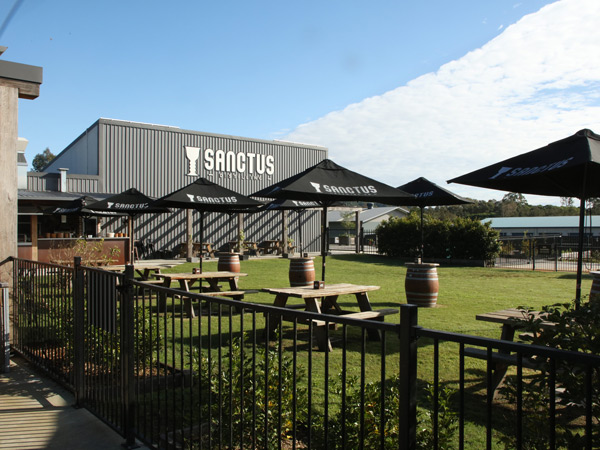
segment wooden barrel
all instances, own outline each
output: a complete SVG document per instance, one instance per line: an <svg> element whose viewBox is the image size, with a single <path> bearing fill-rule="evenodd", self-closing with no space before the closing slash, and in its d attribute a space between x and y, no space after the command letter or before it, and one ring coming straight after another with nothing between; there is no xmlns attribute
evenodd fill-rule
<svg viewBox="0 0 600 450"><path fill-rule="evenodd" d="M312 286L315 279L315 272L313 260L310 258L290 258L289 279L291 287L308 286Z"/></svg>
<svg viewBox="0 0 600 450"><path fill-rule="evenodd" d="M405 288L407 303L425 307L432 307L436 305L439 288L439 282L436 267L440 264L426 263L408 263L408 265L405 281Z"/></svg>
<svg viewBox="0 0 600 450"><path fill-rule="evenodd" d="M218 271L224 271L240 273L240 264L239 255L236 253L220 253L218 261Z"/></svg>
<svg viewBox="0 0 600 450"><path fill-rule="evenodd" d="M593 279L589 297L589 301L600 301L600 271L590 271L590 273L593 277Z"/></svg>

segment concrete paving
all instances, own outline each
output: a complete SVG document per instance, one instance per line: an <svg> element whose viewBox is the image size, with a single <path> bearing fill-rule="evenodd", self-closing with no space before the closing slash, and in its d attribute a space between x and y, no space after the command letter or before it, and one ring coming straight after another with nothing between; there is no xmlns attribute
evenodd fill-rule
<svg viewBox="0 0 600 450"><path fill-rule="evenodd" d="M25 449L84 449L88 450L103 449L121 449L125 439L84 408L74 408L74 399L72 394L56 383L35 373L24 359L15 356L11 361L9 373L0 373L0 450Z"/></svg>

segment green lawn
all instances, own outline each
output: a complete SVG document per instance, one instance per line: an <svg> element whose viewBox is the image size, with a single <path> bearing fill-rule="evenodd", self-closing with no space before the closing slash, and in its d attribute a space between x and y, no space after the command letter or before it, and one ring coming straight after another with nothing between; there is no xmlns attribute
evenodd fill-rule
<svg viewBox="0 0 600 450"><path fill-rule="evenodd" d="M547 304L570 301L575 295L575 273L529 271L487 268L445 267L438 267L440 290L436 308L419 308L419 325L428 328L494 338L500 338L500 325L477 321L476 314L512 307L527 306L538 309ZM395 307L406 302L404 287L406 267L401 261L377 256L357 255L327 257L326 283L347 283L377 285L382 288L369 294L374 309ZM466 408L466 449L484 448L485 386L485 361L468 359L467 398L474 403ZM240 269L249 276L240 278L239 285L241 289L254 289L289 286L288 273L289 261L285 259L265 259L242 260ZM342 370L339 330L331 333L339 340L333 340L334 351L327 355L317 352L313 354L313 385L316 399L320 399L323 393L322 377L327 364L330 374L336 374ZM458 377L458 347L453 344L441 344L440 349L440 380L443 385L456 389ZM418 377L422 386L433 379L432 344L423 340L419 345ZM371 343L366 355L367 379L373 381L379 379L381 367L377 343ZM397 340L389 335L385 370L391 375L397 373L399 360ZM360 363L360 354L357 334L351 334L349 340L351 349L348 354L348 370L357 376ZM272 304L274 296L261 292L246 296L245 302ZM341 297L339 302L344 309L359 309L352 296ZM174 272L190 272L196 264L188 263L167 270ZM513 425L498 418L497 427L505 433L510 433ZM585 275L581 293L588 295L591 284L591 277ZM290 324L284 324L288 332L282 340L285 347L291 346ZM204 262L204 270L217 270L215 261ZM320 277L320 258L315 258L316 278ZM398 323L399 315L386 316L386 321ZM191 323L187 318L182 328L184 336ZM262 315L257 318L259 330L263 328ZM299 357L300 364L306 364L306 355ZM218 329L215 318L213 332ZM226 322L222 331L227 332ZM503 405L504 413L509 406Z"/></svg>
<svg viewBox="0 0 600 450"><path fill-rule="evenodd" d="M569 301L575 297L575 273L548 272L487 268L447 267L442 266L437 268L440 287L437 308L419 308L419 324L428 328L499 338L499 329L497 325L475 320L475 314L519 306L529 306L539 309L542 305ZM326 271L326 283L347 283L377 285L382 288L369 294L373 309L395 307L406 302L404 287L406 266L398 260L376 256L360 255L328 256ZM289 287L288 273L289 261L285 259L251 259L241 262L241 270L249 276L240 278L239 285L241 289L258 289L266 287ZM246 301L259 303L272 304L274 296L264 293L247 295ZM167 270L171 272L183 272L189 271L198 264L186 263ZM588 295L591 285L591 276L584 275L582 295ZM349 309L359 309L353 299L349 296L339 302ZM218 270L216 261L204 262L204 271ZM315 258L315 268L318 279L321 272L321 258ZM398 316L389 316L386 321L398 320Z"/></svg>

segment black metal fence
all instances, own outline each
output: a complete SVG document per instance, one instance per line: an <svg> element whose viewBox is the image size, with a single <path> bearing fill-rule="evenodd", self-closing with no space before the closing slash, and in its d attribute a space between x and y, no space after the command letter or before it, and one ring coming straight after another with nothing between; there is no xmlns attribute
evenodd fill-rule
<svg viewBox="0 0 600 450"><path fill-rule="evenodd" d="M13 291L13 347L74 391L79 405L85 406L121 433L129 446L138 438L152 448L314 448L377 448L381 449L448 448L445 440L450 439L453 448L492 448L498 436L517 431L517 435L527 435L523 384L531 374L521 362L534 354L554 365L556 360L583 366L587 383L581 415L573 419L586 437L584 448L595 448L591 430L598 425L591 406L597 397L600 357L419 328L416 307L402 304L400 324L322 315L173 290L135 280L130 266L124 276L75 264L73 268L15 260ZM518 387L515 400L495 400L492 381L494 356L502 352L515 354ZM312 338L316 327L321 325L334 346L332 352L317 352ZM465 357L465 345L485 348L487 361ZM554 400L548 406L548 433L560 414ZM426 358L433 358L433 373L420 373L418 363ZM197 313L193 320L186 316L188 301ZM554 382L548 392L552 396L561 388ZM509 422L503 415L512 411L516 417ZM556 373L551 369L548 376L556 381ZM518 438L516 448L521 448L522 438Z"/></svg>
<svg viewBox="0 0 600 450"><path fill-rule="evenodd" d="M500 239L501 245L501 252L495 263L496 267L518 268L532 270L571 271L575 272L577 268L578 246L578 236L525 236L523 237L504 237ZM583 261L585 270L600 270L600 238L587 236L584 238Z"/></svg>
<svg viewBox="0 0 600 450"><path fill-rule="evenodd" d="M335 239L328 239L328 247L330 251L336 251L371 254L379 254L378 249L378 240L375 232L367 232L361 229L361 233L356 239L353 237L351 241L347 242L341 239L333 240Z"/></svg>

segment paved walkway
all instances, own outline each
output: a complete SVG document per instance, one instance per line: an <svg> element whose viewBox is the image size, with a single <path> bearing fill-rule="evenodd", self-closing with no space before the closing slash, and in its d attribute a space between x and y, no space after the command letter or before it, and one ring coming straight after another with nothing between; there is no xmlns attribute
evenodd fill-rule
<svg viewBox="0 0 600 450"><path fill-rule="evenodd" d="M73 407L74 401L72 394L57 384L36 374L21 357L12 358L9 373L0 373L0 450L25 449L55 449L66 450L83 449L87 450L104 449L121 449L125 439L85 409L77 409Z"/></svg>

